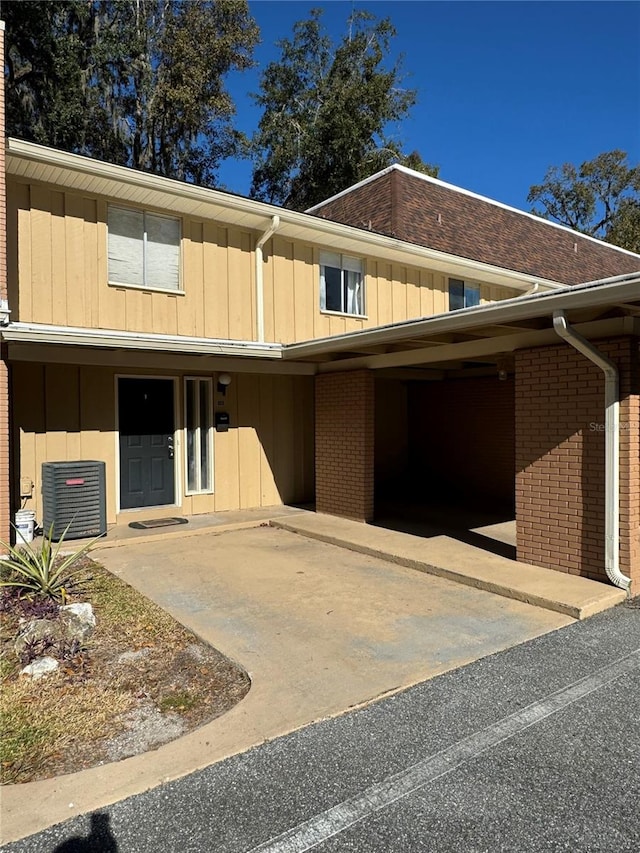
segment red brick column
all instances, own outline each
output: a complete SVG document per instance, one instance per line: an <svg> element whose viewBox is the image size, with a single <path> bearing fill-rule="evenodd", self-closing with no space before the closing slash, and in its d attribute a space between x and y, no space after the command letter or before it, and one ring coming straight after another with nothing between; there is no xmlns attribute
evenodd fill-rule
<svg viewBox="0 0 640 853"><path fill-rule="evenodd" d="M607 580L604 566L605 498L604 377L602 371L566 343L555 346L516 352L516 490L517 552L518 560L600 580ZM598 349L614 361L620 372L620 435L620 569L640 585L640 423L638 388L638 338L622 337L594 342Z"/></svg>
<svg viewBox="0 0 640 853"><path fill-rule="evenodd" d="M316 511L363 521L372 521L374 509L374 378L370 371L363 370L320 375L316 376L315 417L316 478Z"/></svg>
<svg viewBox="0 0 640 853"><path fill-rule="evenodd" d="M10 535L9 434L10 424L9 374L8 359L5 344L0 343L0 539L8 543ZM0 87L0 303L6 304L7 296L6 200L5 149L5 103L3 78ZM4 74L4 22L0 22L0 68Z"/></svg>

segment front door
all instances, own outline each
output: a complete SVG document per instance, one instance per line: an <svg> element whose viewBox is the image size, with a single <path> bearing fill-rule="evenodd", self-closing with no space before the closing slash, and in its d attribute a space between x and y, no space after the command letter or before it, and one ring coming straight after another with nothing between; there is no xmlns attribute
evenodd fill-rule
<svg viewBox="0 0 640 853"><path fill-rule="evenodd" d="M119 378L118 383L120 477L120 508L124 509L175 504L174 454L174 382L169 379L141 378Z"/></svg>

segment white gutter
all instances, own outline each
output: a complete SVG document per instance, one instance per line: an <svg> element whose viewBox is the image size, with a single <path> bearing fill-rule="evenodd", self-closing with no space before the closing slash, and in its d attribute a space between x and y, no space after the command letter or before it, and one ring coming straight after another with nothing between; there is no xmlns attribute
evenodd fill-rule
<svg viewBox="0 0 640 853"><path fill-rule="evenodd" d="M285 345L284 358L306 358L354 349L364 346L391 343L401 343L408 338L431 334L464 331L486 324L493 325L550 316L556 309L576 309L596 307L616 302L640 300L640 272L611 280L604 280L583 285L567 286L557 291L526 294L509 299L444 313L414 320L407 320L367 329Z"/></svg>
<svg viewBox="0 0 640 853"><path fill-rule="evenodd" d="M282 345L277 343L261 343L249 341L204 338L176 335L154 334L40 324L16 322L0 329L0 338L10 342L42 344L57 344L114 349L125 349L210 355L229 355L276 359L282 359Z"/></svg>
<svg viewBox="0 0 640 853"><path fill-rule="evenodd" d="M629 592L631 579L622 573L619 566L619 517L620 509L619 476L620 440L619 421L619 377L616 365L568 325L564 311L558 310L553 312L553 326L558 335L602 370L605 376L605 569L608 577L614 585Z"/></svg>
<svg viewBox="0 0 640 853"><path fill-rule="evenodd" d="M267 241L271 238L280 225L280 215L274 215L272 219L269 227L256 242L255 253L255 259L256 267L255 271L256 295L257 342L265 342L264 315L264 293L263 270L263 247Z"/></svg>

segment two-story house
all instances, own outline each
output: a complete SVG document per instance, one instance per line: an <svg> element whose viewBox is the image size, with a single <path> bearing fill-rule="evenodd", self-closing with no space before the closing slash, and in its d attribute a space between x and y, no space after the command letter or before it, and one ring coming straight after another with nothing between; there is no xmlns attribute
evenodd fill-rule
<svg viewBox="0 0 640 853"><path fill-rule="evenodd" d="M10 516L24 506L42 520L42 465L50 461L99 460L105 462L107 523L291 503L314 502L318 510L370 522L378 502L393 500L449 500L501 505L516 513L519 560L625 584L640 577L640 414L639 389L640 257L400 167L392 167L304 214L9 138L4 151L6 190L6 291L2 296L0 388L4 421L0 422L0 538L8 535Z"/></svg>

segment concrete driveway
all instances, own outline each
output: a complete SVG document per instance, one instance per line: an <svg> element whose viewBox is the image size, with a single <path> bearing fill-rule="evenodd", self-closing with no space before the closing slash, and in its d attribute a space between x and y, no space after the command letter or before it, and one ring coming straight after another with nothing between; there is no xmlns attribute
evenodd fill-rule
<svg viewBox="0 0 640 853"><path fill-rule="evenodd" d="M228 714L176 741L144 755L53 780L5 789L3 799L6 841L142 791L320 719L330 717L383 695L574 622L568 617L278 529L267 526L188 538L148 541L93 552L95 558L175 616L181 622L248 670L253 684L246 698ZM27 832L21 824L26 796L32 807Z"/></svg>

